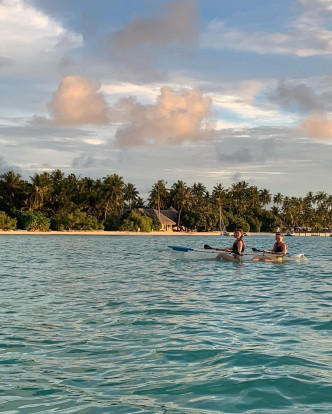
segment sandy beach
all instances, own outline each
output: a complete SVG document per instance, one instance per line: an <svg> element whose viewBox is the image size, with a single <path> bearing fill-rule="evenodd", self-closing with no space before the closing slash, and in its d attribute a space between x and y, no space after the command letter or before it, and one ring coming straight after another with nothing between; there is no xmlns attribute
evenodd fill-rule
<svg viewBox="0 0 332 414"><path fill-rule="evenodd" d="M119 231L51 231L45 232L37 231L33 232L24 230L12 230L8 231L0 230L0 235L43 235L47 236L60 235L74 235L107 236L174 236L215 236L222 237L227 239L229 237L220 235L220 231L208 232L141 232ZM331 233L325 233L297 233L292 237L305 236L318 236L329 237ZM249 233L249 237L252 236L274 236L275 233L262 232L258 233Z"/></svg>
<svg viewBox="0 0 332 414"><path fill-rule="evenodd" d="M149 232L141 232L119 231L61 231L52 231L44 232L38 231L32 232L24 230L14 230L6 231L0 230L0 235L50 235L48 236L57 235L80 235L103 236L147 236L145 235L154 236L212 236L220 236L220 231L212 232ZM260 233L262 235L266 235L270 233Z"/></svg>

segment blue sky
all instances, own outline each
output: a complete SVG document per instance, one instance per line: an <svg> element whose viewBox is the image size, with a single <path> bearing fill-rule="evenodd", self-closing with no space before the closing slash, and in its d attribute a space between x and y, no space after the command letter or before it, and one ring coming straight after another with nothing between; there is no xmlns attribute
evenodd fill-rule
<svg viewBox="0 0 332 414"><path fill-rule="evenodd" d="M0 0L0 173L12 168L26 178L37 172L59 168L65 172L95 178L118 172L126 182L134 182L144 197L157 179L164 179L170 187L179 178L187 183L202 182L210 189L219 182L228 187L235 181L244 180L253 185L292 196L303 196L309 191L325 191L331 194L332 114L332 0L225 1L215 0L106 0Z"/></svg>

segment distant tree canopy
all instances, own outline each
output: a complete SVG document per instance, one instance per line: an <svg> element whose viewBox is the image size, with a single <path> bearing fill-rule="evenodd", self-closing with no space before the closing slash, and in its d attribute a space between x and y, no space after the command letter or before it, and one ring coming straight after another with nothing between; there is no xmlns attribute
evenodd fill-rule
<svg viewBox="0 0 332 414"><path fill-rule="evenodd" d="M180 179L168 188L165 180L158 180L152 186L145 204L134 183L125 183L120 175L114 174L101 178L78 177L74 174L65 175L60 169L49 172L35 173L28 181L12 170L0 175L0 228L7 230L18 228L31 231L42 230L121 230L144 231L158 230L160 226L159 220L138 208L147 207L156 209L160 215L161 209L175 208L178 213L177 226L183 226L196 231L231 230L241 226L245 231L274 231L279 228L309 227L317 231L332 227L332 196L322 191L315 193L309 192L303 197L288 197L280 193L273 195L266 189L259 189L243 181L234 183L227 189L220 182L213 187L211 194L203 183L198 182L190 186Z"/></svg>

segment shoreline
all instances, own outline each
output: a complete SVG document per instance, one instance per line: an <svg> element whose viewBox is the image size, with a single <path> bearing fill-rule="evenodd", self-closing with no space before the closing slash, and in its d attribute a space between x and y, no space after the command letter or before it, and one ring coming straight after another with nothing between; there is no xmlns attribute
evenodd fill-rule
<svg viewBox="0 0 332 414"><path fill-rule="evenodd" d="M46 231L48 232L36 231L37 232L22 230L0 230L0 235L44 235L48 236L59 235L69 235L102 236L177 236L216 236L228 239L233 237L232 235L228 236L221 236L220 231L206 232L141 232L119 231ZM291 237L307 237L312 236L325 237L329 237L331 233L325 233L322 232L318 233L297 233ZM248 237L253 236L273 236L276 234L273 232L260 232L258 233L249 233Z"/></svg>

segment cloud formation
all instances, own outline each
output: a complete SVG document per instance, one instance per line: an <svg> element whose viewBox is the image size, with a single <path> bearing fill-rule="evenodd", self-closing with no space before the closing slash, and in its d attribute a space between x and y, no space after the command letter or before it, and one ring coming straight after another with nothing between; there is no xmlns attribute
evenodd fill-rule
<svg viewBox="0 0 332 414"><path fill-rule="evenodd" d="M229 49L255 52L259 54L270 54L293 55L304 57L318 55L332 54L332 32L329 28L329 20L332 10L330 0L297 0L299 12L288 24L291 29L285 32L259 31L244 31L233 27L229 27L222 21L215 19L209 24L207 32L202 37L201 44L206 47L221 49Z"/></svg>
<svg viewBox="0 0 332 414"><path fill-rule="evenodd" d="M179 144L183 142L197 141L211 138L213 133L213 124L206 120L211 114L210 109L213 101L208 97L204 97L197 89L184 90L177 92L169 87L163 87L155 105L143 105L139 103L133 98L120 100L116 107L123 120L126 121L126 125L118 129L115 137L115 141L118 146L156 145L171 144Z"/></svg>
<svg viewBox="0 0 332 414"><path fill-rule="evenodd" d="M305 136L312 138L320 138L327 139L332 138L332 120L329 114L332 109L332 102L331 79L325 78L319 88L316 84L316 90L304 83L299 83L296 81L280 82L276 90L267 96L272 102L276 103L282 107L292 111L298 111L307 115L305 119L300 121L297 131L305 134ZM324 93L319 91L324 89Z"/></svg>
<svg viewBox="0 0 332 414"><path fill-rule="evenodd" d="M132 52L144 46L148 46L151 52L151 48L159 52L160 49L172 44L188 46L196 43L198 34L198 9L196 0L179 0L166 3L164 6L164 12L162 16L154 18L141 17L137 17L128 23L121 29L113 33L111 37L111 45L118 51L125 53Z"/></svg>
<svg viewBox="0 0 332 414"><path fill-rule="evenodd" d="M278 104L286 109L303 111L304 112L308 112L328 110L332 109L332 91L326 91L321 93L317 92L311 87L303 83L281 81L275 91L269 94L268 97L271 101Z"/></svg>
<svg viewBox="0 0 332 414"><path fill-rule="evenodd" d="M8 164L3 156L0 156L0 174L2 174L10 170L13 170L17 172L21 171L19 169L19 168L13 166Z"/></svg>
<svg viewBox="0 0 332 414"><path fill-rule="evenodd" d="M199 30L198 25L198 11L197 0L178 0L163 3L161 13L155 17L135 17L121 28L115 31L108 36L106 40L106 46L109 50L109 54L112 64L121 68L121 77L132 80L136 79L140 81L163 80L168 79L167 66L173 61L175 56L179 59L188 58L197 47Z"/></svg>
<svg viewBox="0 0 332 414"><path fill-rule="evenodd" d="M240 164L244 163L246 164L252 162L253 157L249 149L244 147L245 148L241 149L235 151L231 153L222 153L218 154L218 160L223 161L227 163L240 163Z"/></svg>
<svg viewBox="0 0 332 414"><path fill-rule="evenodd" d="M328 116L326 112L315 113L311 115L301 123L300 128L306 135L310 137L315 138L332 139L332 118Z"/></svg>
<svg viewBox="0 0 332 414"><path fill-rule="evenodd" d="M102 93L97 91L101 88L99 82L92 82L84 77L76 75L63 77L58 89L54 94L51 102L48 106L55 124L60 125L81 125L92 124L96 125L107 124L109 121L108 117L109 108Z"/></svg>
<svg viewBox="0 0 332 414"><path fill-rule="evenodd" d="M16 61L23 62L26 66L28 58L36 58L36 55L53 52L60 50L65 50L82 45L82 36L72 31L66 29L57 21L49 17L42 12L23 0L2 0L0 3L0 56L9 61Z"/></svg>
<svg viewBox="0 0 332 414"><path fill-rule="evenodd" d="M63 78L48 107L51 115L51 119L34 117L35 123L46 126L52 125L61 126L80 126L90 124L99 125L122 124L116 128L115 142L117 146L123 147L145 145L158 145L173 144L210 139L213 134L213 126L211 109L212 101L210 97L204 97L198 89L185 89L176 91L169 87L162 87L155 104L144 105L138 102L135 97L121 98L112 108L108 105L103 94L99 90L101 85L97 82L92 82L82 76L72 75Z"/></svg>
<svg viewBox="0 0 332 414"><path fill-rule="evenodd" d="M93 155L85 154L80 154L79 156L74 158L72 161L72 167L76 169L84 168L98 167L102 166L103 167L109 167L109 159L102 159Z"/></svg>

